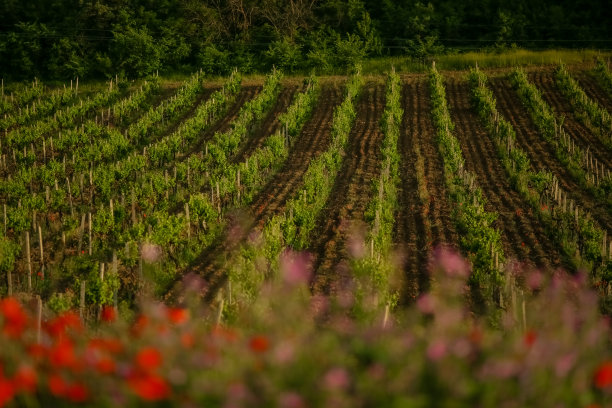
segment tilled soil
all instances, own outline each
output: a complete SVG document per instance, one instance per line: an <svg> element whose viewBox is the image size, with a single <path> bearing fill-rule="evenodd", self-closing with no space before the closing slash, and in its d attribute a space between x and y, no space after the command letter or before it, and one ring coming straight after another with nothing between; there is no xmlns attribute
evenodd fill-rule
<svg viewBox="0 0 612 408"><path fill-rule="evenodd" d="M511 86L507 79L495 78L490 81L492 90L497 102L497 107L501 115L512 124L516 134L517 145L528 154L532 167L537 171L544 170L552 172L558 179L561 187L569 194L568 198L572 199L593 216L600 226L612 234L612 217L605 204L593 197L589 192L585 190L573 179L571 175L555 157L554 149L541 137L526 108L522 105L518 96Z"/></svg>
<svg viewBox="0 0 612 408"><path fill-rule="evenodd" d="M456 126L455 133L460 142L467 169L476 175L478 184L487 200L485 207L486 211L497 212L499 216L495 225L502 233L502 242L505 256L510 259L525 261L536 267L548 269L562 265L562 256L546 234L545 229L532 213L531 208L512 187L497 155L496 148L470 104L469 84L464 80L450 79L447 83L447 97L452 118Z"/></svg>
<svg viewBox="0 0 612 408"><path fill-rule="evenodd" d="M612 96L602 88L598 81L588 73L583 71L578 72L572 72L571 74L589 98L590 98L596 102L610 113L612 113Z"/></svg>
<svg viewBox="0 0 612 408"><path fill-rule="evenodd" d="M529 74L529 78L536 86L540 91L545 102L549 104L556 115L564 117L563 126L565 130L575 141L575 143L585 150L588 149L599 162L604 164L608 170L612 168L612 155L609 154L609 149L586 127L575 119L573 109L567 99L559 90L555 82L553 73L545 71L538 71Z"/></svg>
<svg viewBox="0 0 612 408"><path fill-rule="evenodd" d="M400 171L401 180L398 195L400 210L397 215L395 229L395 240L403 267L405 281L402 285L403 289L401 296L402 302L408 302L429 289L429 276L428 263L432 249L441 245L457 247L458 238L451 217L451 208L447 200L448 196L445 184L444 171L441 157L435 143L435 132L431 118L431 108L427 83L424 77L412 77L404 80L402 95L402 107L404 112L399 142L399 149L401 154ZM420 188L425 194L420 197Z"/></svg>
<svg viewBox="0 0 612 408"><path fill-rule="evenodd" d="M262 122L257 128L252 137L249 138L241 149L231 160L232 163L240 163L250 156L253 152L262 146L267 137L275 133L280 127L279 116L286 111L291 104L293 97L298 92L298 87L294 85L290 85L282 88L274 106L266 116Z"/></svg>
<svg viewBox="0 0 612 408"><path fill-rule="evenodd" d="M313 232L310 249L314 257L312 261L315 273L312 289L315 294L333 295L338 293L343 284L350 279L346 262L351 258L346 245L357 223L363 223L365 209L372 196L372 182L380 176L381 147L383 138L380 122L385 106L385 90L383 85L365 85L356 107L357 116L349 136L349 140L342 166L337 176L328 201L318 219L316 228Z"/></svg>

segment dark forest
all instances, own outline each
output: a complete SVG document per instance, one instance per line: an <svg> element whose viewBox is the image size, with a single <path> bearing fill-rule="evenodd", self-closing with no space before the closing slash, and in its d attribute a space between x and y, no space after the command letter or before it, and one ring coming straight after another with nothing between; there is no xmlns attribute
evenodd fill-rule
<svg viewBox="0 0 612 408"><path fill-rule="evenodd" d="M142 77L157 71L170 72L201 69L210 74L226 75L236 66L245 73L268 70L273 64L288 72L315 69L322 73L349 67L363 58L390 55L402 55L424 60L428 55L473 50L499 51L512 47L543 49L555 47L608 49L612 44L609 1L565 0L561 1L439 0L424 2L409 0L78 0L3 0L0 6L0 75L14 79L38 77L53 79L80 77L103 78L119 73L129 77Z"/></svg>

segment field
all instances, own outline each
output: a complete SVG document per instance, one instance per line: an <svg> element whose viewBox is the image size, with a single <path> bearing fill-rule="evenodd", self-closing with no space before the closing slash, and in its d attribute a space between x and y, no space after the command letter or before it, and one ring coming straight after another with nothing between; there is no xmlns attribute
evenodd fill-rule
<svg viewBox="0 0 612 408"><path fill-rule="evenodd" d="M0 198L3 208L3 235L0 239L1 293L33 306L36 321L74 309L89 326L118 315L127 322L152 299L161 299L175 311L196 302L208 324L244 327L248 315L254 327L283 326L294 312L308 310L321 325L332 320L341 338L338 320L347 314L357 321L409 328L416 301L419 313L434 314L428 302L437 302L437 312L459 310L454 301L465 303L465 313L485 317L497 328L507 323L501 315L514 316L509 338L488 337L487 350L535 342L533 328L573 325L541 311L552 304L538 298L539 288L529 277L547 280L561 269L571 276L585 276L584 299L594 338L567 341L574 362L582 356L590 363L568 369L581 385L547 400L540 407L562 401L576 407L608 401L609 378L588 384L603 355L605 333L598 331L599 311L609 314L612 271L612 91L610 71L604 62L590 64L442 71L430 66L427 73L396 73L315 78L285 78L275 70L263 78L242 78L239 73L213 82L197 73L183 82L155 77L133 83L115 79L103 86L71 84L54 90L39 83L3 85L1 129ZM362 384L352 384L345 371L333 371L338 359L324 378L346 406L369 390ZM450 322L428 327L421 351L437 364L435 337L457 329L474 343L474 325L456 327ZM446 396L495 402L487 390L471 394L458 386ZM270 347L268 338L250 337L251 351L264 353ZM538 406L538 392L524 394L517 406ZM280 310L278 321L257 315L258 308ZM397 348L401 334L394 332L384 347ZM437 389L432 385L412 391L434 397ZM396 406L424 406L439 400L411 401ZM510 385L496 396L515 396L516 388ZM557 307L577 301L565 292ZM309 305L293 304L285 290ZM318 326L294 330L312 336ZM586 397L573 399L587 387L595 390ZM388 355L381 369L396 369ZM281 284L300 284L298 295ZM380 340L371 340L364 348L383 347ZM547 369L562 371L553 357ZM367 337L368 329L345 329ZM51 390L53 397L79 400ZM306 398L304 404L323 404L322 400ZM336 346L317 342L321 349L334 350ZM363 406L382 403L373 396ZM260 400L250 393L244 403ZM405 357L418 355L419 345ZM354 344L345 355L359 352ZM597 375L611 370L603 364ZM41 338L40 324L32 332ZM433 371L449 368L441 362Z"/></svg>

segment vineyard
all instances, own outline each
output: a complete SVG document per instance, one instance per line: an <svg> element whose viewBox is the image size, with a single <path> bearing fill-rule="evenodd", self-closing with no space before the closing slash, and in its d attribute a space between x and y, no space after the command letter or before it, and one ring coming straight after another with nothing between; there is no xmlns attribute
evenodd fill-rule
<svg viewBox="0 0 612 408"><path fill-rule="evenodd" d="M0 408L8 402L30 407L29 385L41 399L69 404L95 400L100 407L168 399L183 405L246 406L434 406L460 400L467 406L598 406L610 401L612 367L602 315L612 312L612 75L604 61L594 65L441 72L433 65L427 74L397 73L367 77L357 70L347 77L285 77L276 68L261 79L243 78L239 71L214 82L198 72L180 83L157 76L130 82L116 78L102 85L72 83L52 88L38 82L3 85L0 103L0 288L4 335L12 348L0 351ZM80 375L90 362L98 371L110 396L94 395L95 374ZM5 392L5 376L27 380ZM114 359L137 362L124 373ZM419 362L402 373L401 358ZM190 360L183 354L189 349L205 351ZM295 341L285 347L271 335ZM531 355L540 357L540 365L528 363ZM303 351L310 346L327 358ZM47 350L33 355L33 345ZM92 338L107 339L92 347ZM83 340L84 326L93 333ZM535 388L521 388L530 380Z"/></svg>

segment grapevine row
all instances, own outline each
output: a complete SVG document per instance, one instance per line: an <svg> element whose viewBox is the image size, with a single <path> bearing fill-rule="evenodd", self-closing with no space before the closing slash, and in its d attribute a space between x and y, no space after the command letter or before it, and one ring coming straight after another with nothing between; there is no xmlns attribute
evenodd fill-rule
<svg viewBox="0 0 612 408"><path fill-rule="evenodd" d="M34 101L23 109L19 108L19 111L8 114L4 114L4 117L0 119L0 131L4 131L16 126L22 126L28 124L33 121L48 116L63 106L67 106L75 101L77 96L77 88L65 88L53 92L48 97L43 100Z"/></svg>
<svg viewBox="0 0 612 408"><path fill-rule="evenodd" d="M562 121L555 116L551 108L543 99L540 92L534 85L530 83L524 71L516 69L510 76L511 81L523 103L528 109L534 122L545 140L553 147L557 158L580 184L590 190L597 196L605 199L609 204L612 187L612 176L609 169L606 169L603 163L598 163L597 159L593 158L588 149L583 149L576 145L575 141L563 129Z"/></svg>
<svg viewBox="0 0 612 408"><path fill-rule="evenodd" d="M476 176L464 168L464 161L458 139L453 134L454 125L449 114L443 82L443 78L434 65L430 71L429 75L431 94L433 122L435 128L437 141L443 158L445 178L449 191L451 201L455 203L455 221L458 231L462 236L459 243L462 249L468 254L473 266L473 272L470 278L471 282L480 288L486 294L488 299L492 299L500 287L503 280L500 270L504 258L500 232L492 224L497 217L496 213L486 212L484 208L485 202L482 191L476 184Z"/></svg>
<svg viewBox="0 0 612 408"><path fill-rule="evenodd" d="M400 181L399 169L400 155L398 148L398 143L403 113L401 106L401 79L394 69L387 78L386 105L382 120L382 129L384 136L383 143L381 147L382 159L380 166L380 177L373 183L370 201L365 212L365 219L368 224L370 248L369 254L362 258L355 260L353 269L358 277L366 280L378 299L379 306L387 308L387 312L397 303L399 295L393 291L390 281L394 268L394 264L390 258L393 241L393 231L395 223L395 218L399 210L398 193L398 188Z"/></svg>
<svg viewBox="0 0 612 408"><path fill-rule="evenodd" d="M579 84L571 77L565 65L560 64L555 71L555 76L557 84L562 93L567 97L575 111L579 113L579 119L595 133L606 147L612 150L612 118L608 112L596 102L589 98L581 88Z"/></svg>
<svg viewBox="0 0 612 408"><path fill-rule="evenodd" d="M612 258L612 251L609 251L606 234L577 203L568 199L568 194L560 187L558 182L551 173L543 171L537 173L533 171L526 153L515 145L516 135L512 125L502 117L496 108L496 102L492 92L486 85L487 77L482 71L472 70L469 77L472 90L472 99L481 119L485 124L497 147L497 151L514 188L528 201L540 220L547 226L552 240L556 241L563 249L568 258L573 259L576 269L585 268L592 269L594 280L604 280L608 286L610 277L605 273Z"/></svg>
<svg viewBox="0 0 612 408"><path fill-rule="evenodd" d="M118 84L113 85L111 80L108 90L96 94L93 98L87 98L85 101L81 100L80 104L76 104L63 110L56 111L53 118L49 118L43 121L37 122L27 127L13 130L6 135L6 147L20 149L25 147L37 141L50 132L68 128L76 126L82 118L94 110L108 105L114 102L121 94L120 88Z"/></svg>
<svg viewBox="0 0 612 408"><path fill-rule="evenodd" d="M0 100L0 115L3 115L21 107L22 108L34 100L41 97L45 92L44 86L35 79L32 83L32 85L25 85L8 96L4 95L4 82L2 79L2 94Z"/></svg>
<svg viewBox="0 0 612 408"><path fill-rule="evenodd" d="M330 148L311 162L304 176L302 189L287 203L285 213L274 216L266 222L262 232L261 239L246 243L236 256L232 258L229 275L230 284L236 290L229 295L234 299L235 307L251 304L258 295L265 278L278 276L280 255L288 248L302 250L306 248L317 219L329 197L344 156L344 150L348 141L348 137L356 116L354 104L363 84L363 79L358 72L350 78L347 84L345 100L336 108L333 117ZM258 254L264 253L269 267L271 276L262 275L257 265L260 260Z"/></svg>
<svg viewBox="0 0 612 408"><path fill-rule="evenodd" d="M604 89L608 92L608 94L612 96L612 74L606 64L602 59L598 59L596 65L594 72L597 78L602 85Z"/></svg>

